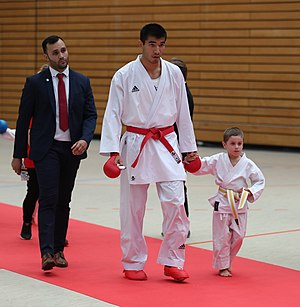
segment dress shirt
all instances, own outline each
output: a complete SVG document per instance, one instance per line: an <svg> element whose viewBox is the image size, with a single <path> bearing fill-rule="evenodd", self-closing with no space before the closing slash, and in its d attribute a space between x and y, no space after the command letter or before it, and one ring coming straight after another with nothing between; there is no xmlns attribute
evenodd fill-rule
<svg viewBox="0 0 300 307"><path fill-rule="evenodd" d="M69 128L65 131L62 131L59 126L59 112L58 91L58 79L57 74L62 73L64 74L64 78L63 78L65 85L66 92L67 104L69 106L69 66L67 66L67 67L63 72L59 72L54 69L51 67L49 67L52 78L53 85L56 104L56 132L54 138L55 140L62 141L71 141ZM69 107L68 109L69 112Z"/></svg>

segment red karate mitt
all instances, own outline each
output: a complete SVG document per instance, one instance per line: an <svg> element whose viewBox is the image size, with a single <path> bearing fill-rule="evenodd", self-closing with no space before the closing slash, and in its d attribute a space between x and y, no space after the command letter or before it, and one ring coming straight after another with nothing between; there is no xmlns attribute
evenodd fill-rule
<svg viewBox="0 0 300 307"><path fill-rule="evenodd" d="M103 166L103 170L106 176L110 178L116 178L120 175L121 171L117 164L114 161L116 157L115 155L112 155Z"/></svg>
<svg viewBox="0 0 300 307"><path fill-rule="evenodd" d="M196 159L190 162L188 163L190 164L184 163L184 166L185 170L191 173L194 173L198 171L201 167L201 161L199 157L199 155Z"/></svg>

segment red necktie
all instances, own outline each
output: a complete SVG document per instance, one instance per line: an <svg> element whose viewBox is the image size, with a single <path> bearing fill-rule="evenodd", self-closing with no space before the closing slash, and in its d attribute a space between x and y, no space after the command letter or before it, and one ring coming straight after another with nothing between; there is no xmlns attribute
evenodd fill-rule
<svg viewBox="0 0 300 307"><path fill-rule="evenodd" d="M58 90L59 110L59 118L60 128L62 131L66 131L68 128L68 119L67 102L66 95L65 84L63 80L64 74L60 73L58 75L57 73L58 83Z"/></svg>

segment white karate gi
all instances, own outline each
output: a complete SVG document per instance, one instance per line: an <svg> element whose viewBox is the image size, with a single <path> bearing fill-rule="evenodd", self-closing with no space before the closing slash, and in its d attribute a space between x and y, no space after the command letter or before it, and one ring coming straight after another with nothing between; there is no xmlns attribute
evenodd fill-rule
<svg viewBox="0 0 300 307"><path fill-rule="evenodd" d="M226 195L218 190L216 194L208 199L211 205L215 208L213 216L213 246L214 254L213 267L219 269L231 268L231 262L238 252L241 246L246 233L248 203L241 209L237 209L240 201L236 201L235 206L238 213L238 219L239 225L237 225L233 216L230 204ZM198 175L212 174L215 178L215 183L220 187L227 190L238 191L242 188L250 189L252 196L247 200L252 203L258 199L262 193L265 185L265 178L261 171L253 161L247 158L245 153L234 167L231 163L228 154L224 152L207 157L201 158L202 164L200 170L193 174Z"/></svg>
<svg viewBox="0 0 300 307"><path fill-rule="evenodd" d="M148 129L171 126L176 122L180 138L180 147L175 132L171 133L165 136L180 158L182 152L191 152L197 150L193 128L190 116L184 80L180 69L175 65L161 59L161 74L157 91L148 73L142 64L139 55L136 60L129 63L116 72L112 80L106 110L104 116L101 137L100 154L108 154L112 152L120 152L123 162L127 169L121 172L121 202L120 207L121 229L121 245L123 253L122 262L125 270L143 270L147 257L147 247L142 232L147 195L149 184L156 183L164 218L163 227L166 231L160 250L157 263L173 266L184 266L184 245L189 227L189 221L185 213L183 183L186 179L186 174L182 163L177 163L163 144L159 140L149 139L141 153L137 166L133 169L131 165L138 155L144 135L129 132L125 132L120 141L122 125Z"/></svg>

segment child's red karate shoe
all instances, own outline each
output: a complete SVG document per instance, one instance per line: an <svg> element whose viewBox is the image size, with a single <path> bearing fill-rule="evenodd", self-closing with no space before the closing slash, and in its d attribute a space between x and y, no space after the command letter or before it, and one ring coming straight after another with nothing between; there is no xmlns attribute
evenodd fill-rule
<svg viewBox="0 0 300 307"><path fill-rule="evenodd" d="M181 282L188 278L189 278L189 276L188 274L183 268L179 267L164 266L164 275L172 277L175 281Z"/></svg>
<svg viewBox="0 0 300 307"><path fill-rule="evenodd" d="M125 277L128 279L133 280L147 280L147 276L145 272L142 270L124 270L123 272L125 273Z"/></svg>

